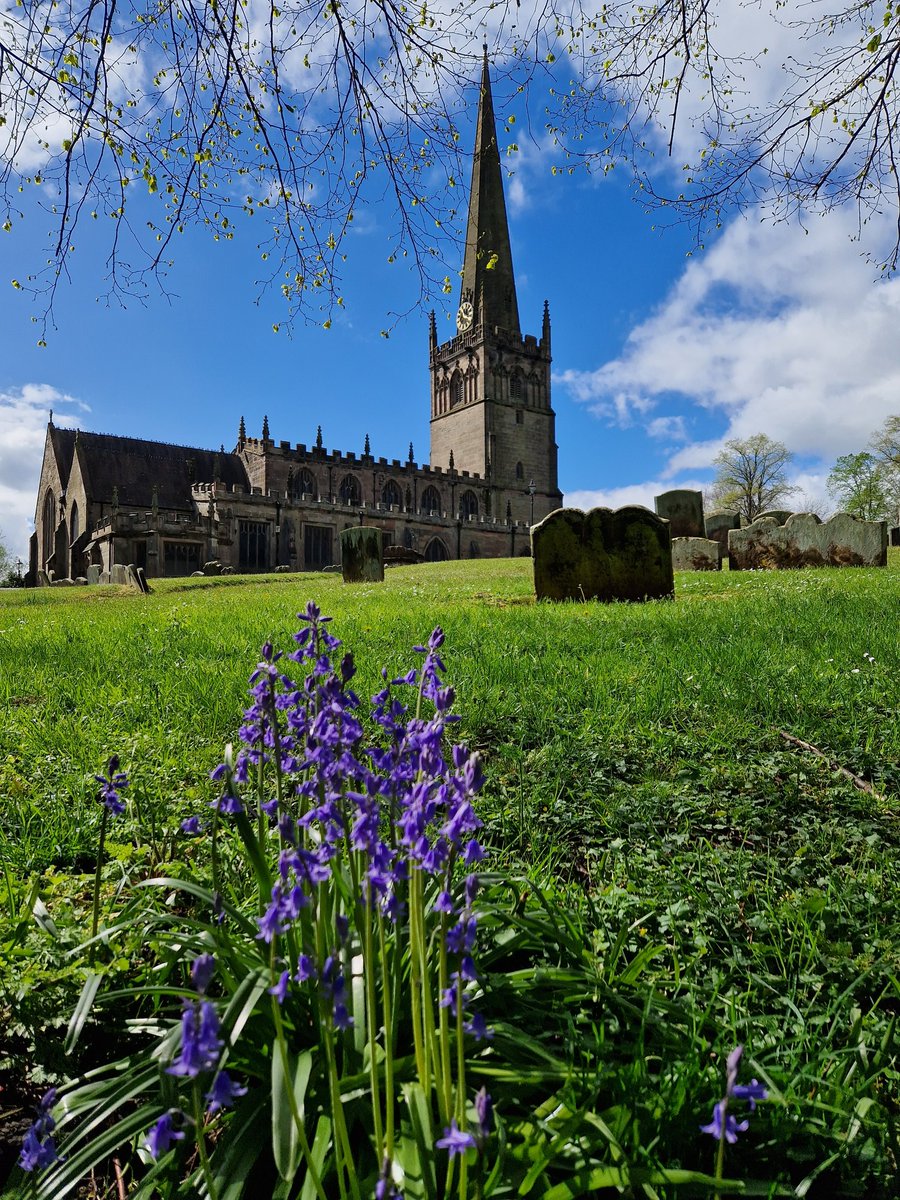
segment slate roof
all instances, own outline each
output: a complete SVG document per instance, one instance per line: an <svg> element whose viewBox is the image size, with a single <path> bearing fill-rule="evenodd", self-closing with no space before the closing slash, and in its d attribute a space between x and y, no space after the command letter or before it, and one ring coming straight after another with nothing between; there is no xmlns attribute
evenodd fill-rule
<svg viewBox="0 0 900 1200"><path fill-rule="evenodd" d="M89 498L95 502L111 503L116 487L120 507L151 508L155 484L160 508L191 509L191 483L219 481L230 486L237 484L249 489L249 480L241 458L235 454L145 440L51 427L51 437L63 480L68 480L77 448Z"/></svg>

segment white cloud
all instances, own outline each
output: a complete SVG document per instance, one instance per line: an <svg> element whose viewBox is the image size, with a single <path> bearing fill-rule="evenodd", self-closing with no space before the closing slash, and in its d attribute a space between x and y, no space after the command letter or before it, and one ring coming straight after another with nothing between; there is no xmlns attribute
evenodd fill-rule
<svg viewBox="0 0 900 1200"><path fill-rule="evenodd" d="M5 545L13 557L21 557L26 563L28 556L28 540L33 529L33 516L49 411L53 410L55 424L69 429L81 425L77 413L89 411L88 406L48 384L26 384L22 388L0 392L0 531Z"/></svg>
<svg viewBox="0 0 900 1200"><path fill-rule="evenodd" d="M639 505L655 511L654 498L671 489L673 485L670 481L660 480L653 480L607 489L590 489L565 492L565 505L586 511L595 507L605 507L613 509L631 505ZM689 480L678 484L679 487L701 491L706 485L703 481Z"/></svg>
<svg viewBox="0 0 900 1200"><path fill-rule="evenodd" d="M709 467L724 439L762 432L785 443L798 457L830 464L838 455L863 448L887 416L900 411L900 341L896 336L900 307L900 279L873 280L873 269L850 240L854 226L854 214L836 212L809 225L760 225L752 215L734 220L711 251L692 260L659 308L630 332L621 356L590 371L565 371L554 378L604 420L625 424L658 408L688 403L726 426L719 438L691 443L671 454L665 476ZM663 413L647 422L651 437L661 430L671 437L679 419Z"/></svg>

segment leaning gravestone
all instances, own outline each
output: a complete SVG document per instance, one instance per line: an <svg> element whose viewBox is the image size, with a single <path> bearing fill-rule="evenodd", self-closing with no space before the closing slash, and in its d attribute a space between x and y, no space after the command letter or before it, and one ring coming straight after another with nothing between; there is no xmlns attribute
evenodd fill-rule
<svg viewBox="0 0 900 1200"><path fill-rule="evenodd" d="M684 489L675 489L655 497L655 509L659 517L669 521L671 537L705 537L702 492Z"/></svg>
<svg viewBox="0 0 900 1200"><path fill-rule="evenodd" d="M719 547L719 557L720 563L727 554L728 542L728 534L731 529L739 529L741 525L740 513L733 511L718 511L706 514L704 521L706 538L716 541Z"/></svg>
<svg viewBox="0 0 900 1200"><path fill-rule="evenodd" d="M143 594L150 594L151 590L146 578L144 568L139 566L135 570L135 574L138 586Z"/></svg>
<svg viewBox="0 0 900 1200"><path fill-rule="evenodd" d="M638 601L668 597L675 594L669 524L646 508L630 506L616 510L597 508L587 513L577 509L558 509L532 528L531 541L537 599L566 600Z"/></svg>
<svg viewBox="0 0 900 1200"><path fill-rule="evenodd" d="M792 514L782 526L773 516L758 518L747 527L729 532L729 564L731 570L773 569L830 566L887 566L887 523L883 521L861 521L846 513L839 513L823 523L814 513Z"/></svg>
<svg viewBox="0 0 900 1200"><path fill-rule="evenodd" d="M382 582L384 578L382 531L377 527L357 526L342 531L340 535L341 553L341 568L344 583L371 582Z"/></svg>
<svg viewBox="0 0 900 1200"><path fill-rule="evenodd" d="M721 569L720 547L717 541L704 538L674 537L672 541L672 552L673 570L678 571L701 571Z"/></svg>
<svg viewBox="0 0 900 1200"><path fill-rule="evenodd" d="M100 566L96 564L90 564L87 569L87 583L93 585L99 584L101 571Z"/></svg>

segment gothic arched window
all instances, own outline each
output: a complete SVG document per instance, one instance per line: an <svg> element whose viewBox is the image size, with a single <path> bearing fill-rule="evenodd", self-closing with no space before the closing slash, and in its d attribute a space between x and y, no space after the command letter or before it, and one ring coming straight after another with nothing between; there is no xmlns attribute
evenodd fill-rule
<svg viewBox="0 0 900 1200"><path fill-rule="evenodd" d="M77 501L73 501L71 510L70 525L70 537L72 544L76 541L80 534L80 519Z"/></svg>
<svg viewBox="0 0 900 1200"><path fill-rule="evenodd" d="M522 462L517 462L515 470L516 472L516 477L517 481L524 481L524 470Z"/></svg>
<svg viewBox="0 0 900 1200"><path fill-rule="evenodd" d="M399 486L394 480L388 480L384 485L382 492L382 502L384 505L402 507L402 498Z"/></svg>
<svg viewBox="0 0 900 1200"><path fill-rule="evenodd" d="M428 486L423 492L420 501L420 506L423 511L433 513L439 513L441 510L441 498L437 489L433 486Z"/></svg>
<svg viewBox="0 0 900 1200"><path fill-rule="evenodd" d="M477 496L470 490L466 490L460 498L460 515L465 519L477 518L479 511L479 506Z"/></svg>
<svg viewBox="0 0 900 1200"><path fill-rule="evenodd" d="M54 553L55 546L54 541L56 526L56 502L53 493L48 489L43 506L42 521L42 542L43 566Z"/></svg>
<svg viewBox="0 0 900 1200"><path fill-rule="evenodd" d="M294 497L308 496L313 499L318 499L318 490L315 480L310 471L304 468L299 473L294 480Z"/></svg>
<svg viewBox="0 0 900 1200"><path fill-rule="evenodd" d="M361 502L361 495L359 482L353 475L347 475L341 482L339 489L339 494L340 502L346 505L351 505L358 506Z"/></svg>
<svg viewBox="0 0 900 1200"><path fill-rule="evenodd" d="M425 551L425 557L426 561L433 562L447 561L449 558L449 553L445 544L440 538L434 537L427 545Z"/></svg>
<svg viewBox="0 0 900 1200"><path fill-rule="evenodd" d="M510 378L510 392L511 398L517 400L522 398L523 392L523 379L520 371L515 371Z"/></svg>
<svg viewBox="0 0 900 1200"><path fill-rule="evenodd" d="M464 383L462 374L458 370L454 372L450 382L450 402L452 407L463 403L464 395Z"/></svg>

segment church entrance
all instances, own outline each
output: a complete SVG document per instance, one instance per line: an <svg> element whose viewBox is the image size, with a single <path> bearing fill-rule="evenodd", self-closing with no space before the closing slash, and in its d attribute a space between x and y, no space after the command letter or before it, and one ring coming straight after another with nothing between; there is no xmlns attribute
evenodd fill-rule
<svg viewBox="0 0 900 1200"><path fill-rule="evenodd" d="M333 563L332 547L333 537L332 527L304 524L304 570L320 570Z"/></svg>

